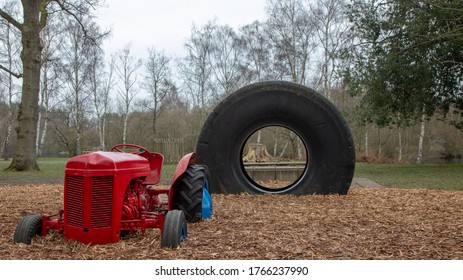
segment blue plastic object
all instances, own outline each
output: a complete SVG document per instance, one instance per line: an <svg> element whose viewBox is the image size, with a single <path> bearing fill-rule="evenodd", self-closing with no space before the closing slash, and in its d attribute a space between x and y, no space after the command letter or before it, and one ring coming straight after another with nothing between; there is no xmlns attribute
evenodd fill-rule
<svg viewBox="0 0 463 280"><path fill-rule="evenodd" d="M202 219L208 219L212 217L213 210L212 199L210 194L208 190L209 189L208 185L208 181L206 180L204 184L205 184L204 189L203 187L202 206Z"/></svg>
<svg viewBox="0 0 463 280"><path fill-rule="evenodd" d="M186 239L188 234L187 229L188 228L184 225L183 224L181 230L180 243L181 243Z"/></svg>

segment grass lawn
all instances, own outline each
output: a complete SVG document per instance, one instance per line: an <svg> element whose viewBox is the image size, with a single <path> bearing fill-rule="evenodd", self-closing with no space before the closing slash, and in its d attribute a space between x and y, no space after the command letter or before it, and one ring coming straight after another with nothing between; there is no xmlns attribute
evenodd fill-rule
<svg viewBox="0 0 463 280"><path fill-rule="evenodd" d="M463 164L425 164L421 165L409 164L385 164L357 163L354 176L366 178L385 186L403 188L423 188L436 189L463 190ZM3 170L10 164L10 161L0 161L0 184L63 184L64 171L67 158L39 158L39 166L42 171L20 172L7 172ZM163 166L161 177L161 182L165 184L169 185L172 179L177 164L168 163Z"/></svg>
<svg viewBox="0 0 463 280"><path fill-rule="evenodd" d="M39 165L40 171L14 172L8 172L3 170L11 164L11 160L7 161L1 160L0 163L0 184L43 184L58 183L62 183L64 178L64 170L67 158L39 158Z"/></svg>
<svg viewBox="0 0 463 280"><path fill-rule="evenodd" d="M383 164L357 163L354 177L360 177L367 178L382 185L390 187L409 188L423 188L436 189L459 190L463 190L463 164L425 164L421 165L411 164Z"/></svg>

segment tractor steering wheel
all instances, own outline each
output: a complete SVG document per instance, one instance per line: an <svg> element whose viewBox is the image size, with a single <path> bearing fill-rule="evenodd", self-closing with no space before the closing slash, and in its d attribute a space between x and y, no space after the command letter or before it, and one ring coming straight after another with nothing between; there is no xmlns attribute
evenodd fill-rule
<svg viewBox="0 0 463 280"><path fill-rule="evenodd" d="M123 153L125 153L124 151L119 148L126 147L138 148L139 152L135 152L131 153L134 154L139 155L148 159L151 154L151 152L147 149L144 147L138 145L132 144L116 144L111 148L111 152L115 152L115 151Z"/></svg>

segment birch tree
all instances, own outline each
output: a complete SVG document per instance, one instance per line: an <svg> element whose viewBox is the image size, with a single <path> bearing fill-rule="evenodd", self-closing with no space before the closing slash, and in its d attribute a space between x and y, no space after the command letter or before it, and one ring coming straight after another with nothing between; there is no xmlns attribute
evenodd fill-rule
<svg viewBox="0 0 463 280"><path fill-rule="evenodd" d="M50 22L42 31L42 41L43 43L41 73L41 83L39 101L39 112L37 126L36 150L37 156L41 156L47 135L50 118L49 117L50 111L59 103L58 96L59 92L63 85L65 80L62 74L64 72L61 57L60 43L63 39L63 30L62 26L56 23Z"/></svg>
<svg viewBox="0 0 463 280"><path fill-rule="evenodd" d="M201 115L205 117L205 112L213 91L212 78L213 69L210 63L210 55L213 47L212 38L216 25L214 22L210 22L201 28L193 26L191 33L191 38L188 39L185 45L187 54L180 62L179 66L183 81L184 91L189 95L192 102L192 107L198 108L202 111Z"/></svg>
<svg viewBox="0 0 463 280"><path fill-rule="evenodd" d="M212 38L211 61L216 79L218 83L222 93L226 96L238 88L242 76L240 70L243 59L242 51L244 42L240 39L232 28L227 25L219 26L214 30ZM219 96L214 96L215 99L219 99Z"/></svg>
<svg viewBox="0 0 463 280"><path fill-rule="evenodd" d="M346 2L343 0L325 0L315 1L307 0L310 11L310 16L314 19L316 27L316 33L323 56L321 63L321 75L319 84L322 84L322 93L329 99L331 99L331 90L334 86L334 81L336 72L337 62L340 50L343 48L350 39L349 25L348 24L346 14Z"/></svg>
<svg viewBox="0 0 463 280"><path fill-rule="evenodd" d="M191 37L186 41L185 48L187 54L180 60L178 65L182 84L182 91L186 96L187 103L190 113L190 117L186 120L188 129L187 134L192 136L193 140L197 136L208 114L210 107L216 99L217 96L214 78L214 74L210 56L213 48L213 34L217 26L215 22L212 21L201 27L193 26L191 33Z"/></svg>
<svg viewBox="0 0 463 280"><path fill-rule="evenodd" d="M115 67L115 58L113 55L110 59L107 67L107 71L105 71L104 55L99 48L92 48L90 56L91 63L90 74L90 89L97 119L97 125L99 140L99 150L106 150L106 131L107 115L110 110L110 94L115 85L114 69Z"/></svg>
<svg viewBox="0 0 463 280"><path fill-rule="evenodd" d="M116 54L115 71L116 75L119 80L118 101L122 112L123 118L123 136L122 142L127 144L127 130L129 115L132 109L133 102L139 91L137 83L138 75L138 70L142 65L142 60L134 57L131 53L131 46L132 45L128 44L121 50Z"/></svg>
<svg viewBox="0 0 463 280"><path fill-rule="evenodd" d="M0 83L5 89L5 93L8 107L6 128L4 137L0 147L0 152L3 159L8 160L8 147L10 143L14 118L15 106L14 102L17 95L15 88L15 79L20 75L15 73L21 73L20 64L17 60L20 50L20 46L18 30L9 22L0 18L0 67L5 67L5 70L0 75L4 75L4 83L0 82ZM17 16L19 12L16 2L11 1L6 3L5 10L14 15Z"/></svg>
<svg viewBox="0 0 463 280"><path fill-rule="evenodd" d="M68 39L66 50L68 50L62 54L65 61L64 70L66 77L66 82L68 90L65 96L65 103L69 111L75 133L75 146L74 155L79 155L82 151L82 135L86 116L89 112L89 102L91 97L89 88L90 72L91 71L89 58L90 54L90 45L83 38L83 34L81 29L78 25L71 23L66 31Z"/></svg>

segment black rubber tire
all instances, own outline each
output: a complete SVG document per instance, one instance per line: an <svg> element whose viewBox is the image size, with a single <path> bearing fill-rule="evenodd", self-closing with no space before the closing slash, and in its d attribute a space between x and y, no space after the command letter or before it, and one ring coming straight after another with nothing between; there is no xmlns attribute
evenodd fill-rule
<svg viewBox="0 0 463 280"><path fill-rule="evenodd" d="M215 108L206 121L200 134L196 148L199 162L208 166L211 174L210 183L212 193L236 194L245 192L253 194L266 193L285 193L297 195L308 194L346 194L351 184L355 167L355 148L351 133L345 121L335 106L320 94L309 88L295 83L279 81L269 81L250 85L240 89L226 98ZM276 190L269 189L259 185L249 178L242 163L241 158L245 142L250 135L259 129L268 126L281 126L293 130L305 144L310 156L310 162L299 179L287 187Z"/></svg>
<svg viewBox="0 0 463 280"><path fill-rule="evenodd" d="M202 220L202 205L203 191L205 180L209 180L209 173L206 165L190 165L180 179L176 187L177 192L177 196L175 199L174 208L178 209L183 211L188 222L197 222Z"/></svg>
<svg viewBox="0 0 463 280"><path fill-rule="evenodd" d="M163 229L162 233L161 246L171 248L176 248L181 245L181 244L187 235L187 225L185 217L183 211L178 210L174 210L168 211L165 217Z"/></svg>
<svg viewBox="0 0 463 280"><path fill-rule="evenodd" d="M32 238L36 235L40 235L42 228L42 215L28 215L21 219L18 223L15 230L13 238L14 243L18 243L31 244Z"/></svg>

